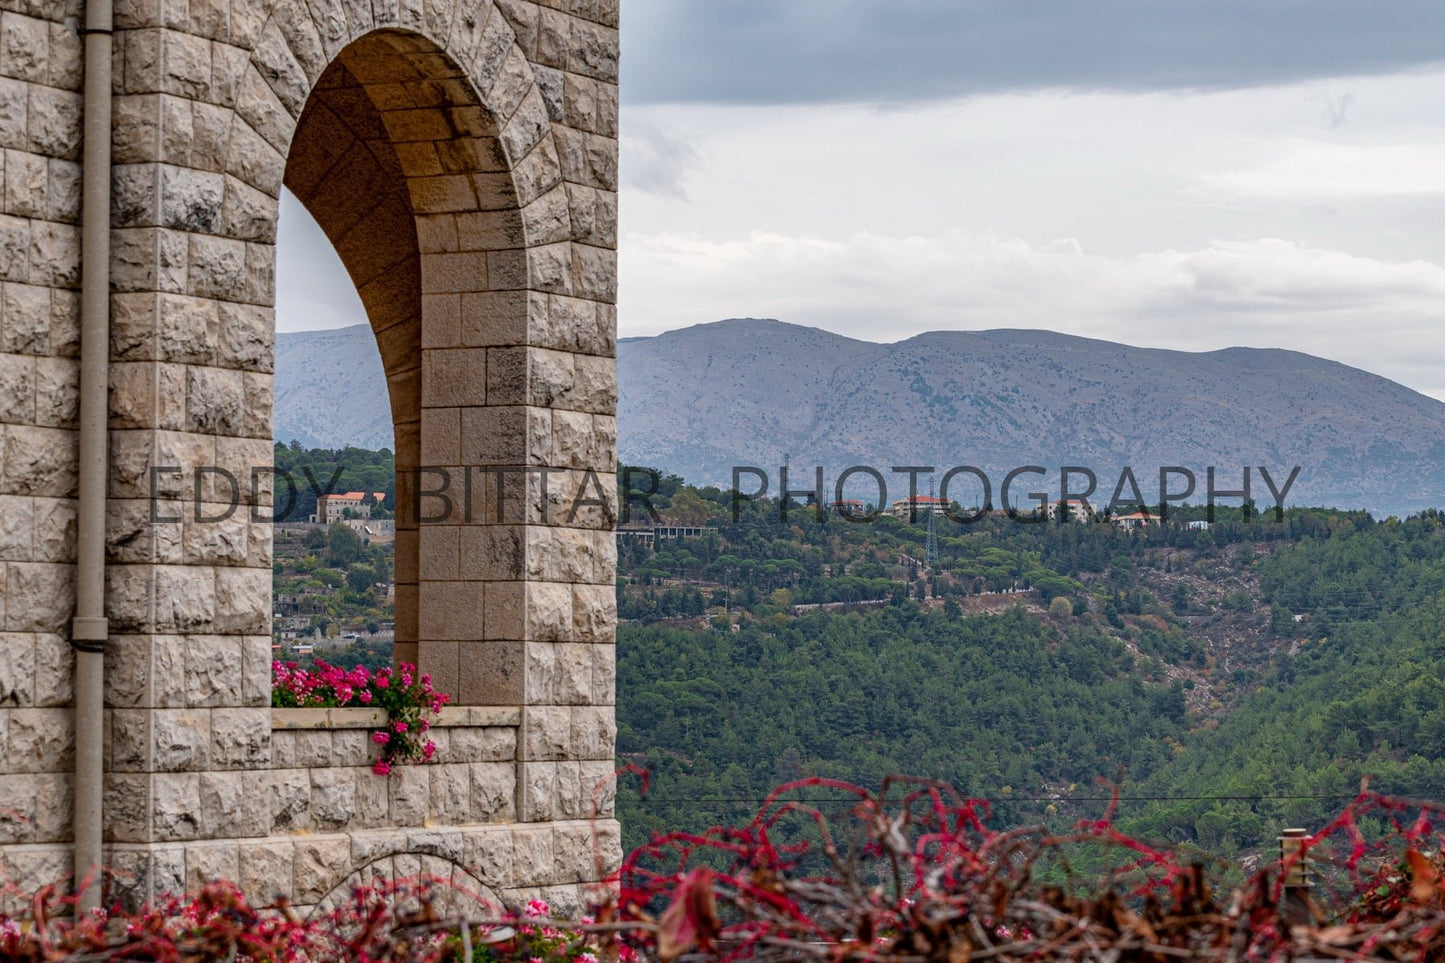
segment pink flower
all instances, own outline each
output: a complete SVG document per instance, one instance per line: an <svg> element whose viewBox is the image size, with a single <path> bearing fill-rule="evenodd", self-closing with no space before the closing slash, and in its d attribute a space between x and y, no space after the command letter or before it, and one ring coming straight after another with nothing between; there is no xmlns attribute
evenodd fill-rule
<svg viewBox="0 0 1445 963"><path fill-rule="evenodd" d="M523 914L526 919L535 919L545 917L550 914L550 908L547 902L537 899L531 899L528 902Z"/></svg>
<svg viewBox="0 0 1445 963"><path fill-rule="evenodd" d="M388 687L389 681L389 677L379 672L373 681L377 688L384 689Z"/></svg>
<svg viewBox="0 0 1445 963"><path fill-rule="evenodd" d="M429 761L434 755L436 751L436 746L434 742L428 740L423 747L423 757Z"/></svg>
<svg viewBox="0 0 1445 963"><path fill-rule="evenodd" d="M369 690L365 690L360 693L359 698L362 703L369 705L372 701L373 698L372 694Z"/></svg>
<svg viewBox="0 0 1445 963"><path fill-rule="evenodd" d="M403 721L396 721L392 727L395 732L399 734L403 734L407 732L409 728L407 724Z"/></svg>
<svg viewBox="0 0 1445 963"><path fill-rule="evenodd" d="M378 759L373 763L372 768L373 773L377 775L384 776L388 775L391 770L391 765L385 759Z"/></svg>
<svg viewBox="0 0 1445 963"><path fill-rule="evenodd" d="M379 730L372 733L372 741L379 745L387 745L390 739L390 736L386 731Z"/></svg>
<svg viewBox="0 0 1445 963"><path fill-rule="evenodd" d="M576 959L577 963L598 963L598 958L593 954L589 952L580 953Z"/></svg>

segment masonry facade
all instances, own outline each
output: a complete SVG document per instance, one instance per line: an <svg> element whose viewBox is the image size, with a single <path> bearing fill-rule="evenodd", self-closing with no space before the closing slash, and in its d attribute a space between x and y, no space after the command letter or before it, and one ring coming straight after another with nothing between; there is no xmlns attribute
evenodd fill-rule
<svg viewBox="0 0 1445 963"><path fill-rule="evenodd" d="M105 847L112 893L135 901L221 875L310 906L355 876L431 865L512 898L541 893L568 907L619 858L609 785L614 744L615 356L618 6L612 0L122 0L115 5L107 564ZM50 881L68 871L74 736L70 623L75 607L76 451L82 54L76 0L2 0L0 4L0 211L0 820L0 871L20 885ZM442 731L440 764L372 776L361 723L270 709L272 381L276 220L283 183L304 204L334 244L361 295L387 371L397 451L397 660L417 662L457 704Z"/></svg>

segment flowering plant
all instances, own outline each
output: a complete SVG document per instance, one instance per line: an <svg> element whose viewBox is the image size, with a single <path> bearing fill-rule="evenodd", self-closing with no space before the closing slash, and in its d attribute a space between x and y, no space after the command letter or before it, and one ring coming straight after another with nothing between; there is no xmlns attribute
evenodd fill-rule
<svg viewBox="0 0 1445 963"><path fill-rule="evenodd" d="M446 958L468 963L512 963L519 960L528 963L599 963L600 949L595 934L589 934L586 928L596 923L593 916L583 916L578 927L552 920L549 904L541 899L530 899L521 914L509 914L505 925L485 926L473 939L464 941L460 934L451 935L444 945ZM622 963L634 963L639 956L629 944L612 945L610 958ZM472 944L470 959L465 958L464 942Z"/></svg>
<svg viewBox="0 0 1445 963"><path fill-rule="evenodd" d="M346 670L317 659L314 669L303 669L294 662L273 662L272 703L274 707L339 708L373 708L385 710L388 718L385 726L372 732L372 741L380 747L381 754L371 768L378 775L388 775L395 764L431 760L436 752L436 745L428 736L431 720L449 702L450 696L435 691L429 674L418 674L415 666L405 662L395 669L384 668L372 673L364 665Z"/></svg>

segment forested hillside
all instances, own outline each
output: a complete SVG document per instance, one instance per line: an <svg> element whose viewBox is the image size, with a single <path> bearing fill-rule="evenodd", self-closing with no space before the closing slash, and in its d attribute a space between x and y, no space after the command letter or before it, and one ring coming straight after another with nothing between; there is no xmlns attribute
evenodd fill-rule
<svg viewBox="0 0 1445 963"><path fill-rule="evenodd" d="M937 521L938 558L925 566L926 526L888 518L861 526L794 507L783 524L776 503L748 504L733 525L719 491L681 486L666 500L663 517L695 524L705 514L718 531L695 538L623 547L619 596L619 755L652 771L650 796L623 789L620 806L630 843L661 826L698 828L738 818L780 780L814 773L870 783L891 772L940 777L994 801L1008 819L1071 820L1103 808L1101 779L1120 782L1122 820L1134 830L1230 855L1266 844L1287 824L1316 824L1373 773L1377 788L1421 796L1445 794L1445 636L1445 534L1439 514L1378 523L1365 513L1303 510L1242 520L1238 507L1205 531L1182 524L1202 512L1176 512L1172 523L1131 531L1106 523L1022 523L996 517L970 526ZM810 606L840 600L856 603L839 612Z"/></svg>

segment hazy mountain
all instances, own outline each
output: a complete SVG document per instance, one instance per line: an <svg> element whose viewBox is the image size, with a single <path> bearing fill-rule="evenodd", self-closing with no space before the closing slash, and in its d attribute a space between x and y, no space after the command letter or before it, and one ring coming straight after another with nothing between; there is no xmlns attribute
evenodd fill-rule
<svg viewBox="0 0 1445 963"><path fill-rule="evenodd" d="M1155 499L1159 467L1177 465L1196 471L1202 499L1206 467L1218 468L1217 488L1239 489L1243 466L1266 466L1279 484L1296 464L1303 470L1286 504L1327 504L1399 513L1445 504L1445 405L1379 376L1297 352L1240 348L1201 353L1139 348L1043 331L930 332L893 344L877 344L770 320L741 319L707 324L619 343L619 450L623 462L659 466L701 483L728 484L733 464L761 465L776 489L778 466L791 455L792 487L807 487L813 466L823 465L829 486L844 467L874 465L887 477L890 499L904 495L907 477L888 473L894 465L979 466L991 476L996 502L1004 474L1013 467L1079 465L1095 470L1106 502L1124 465L1133 467L1145 498ZM384 390L369 331L364 327L279 337L277 437L371 444L389 443ZM364 377L341 362L369 352L374 374ZM1266 505L1271 497L1255 468L1251 480L1256 501ZM962 477L951 494L967 503L977 489ZM1037 477L1017 481L1014 496L1040 488ZM335 398L346 398L345 410L319 415L318 403L335 408ZM312 356L329 348L332 360Z"/></svg>
<svg viewBox="0 0 1445 963"><path fill-rule="evenodd" d="M276 334L275 439L285 442L296 440L308 447L339 447L351 445L373 449L394 447L388 394L376 341L368 323L338 329Z"/></svg>

